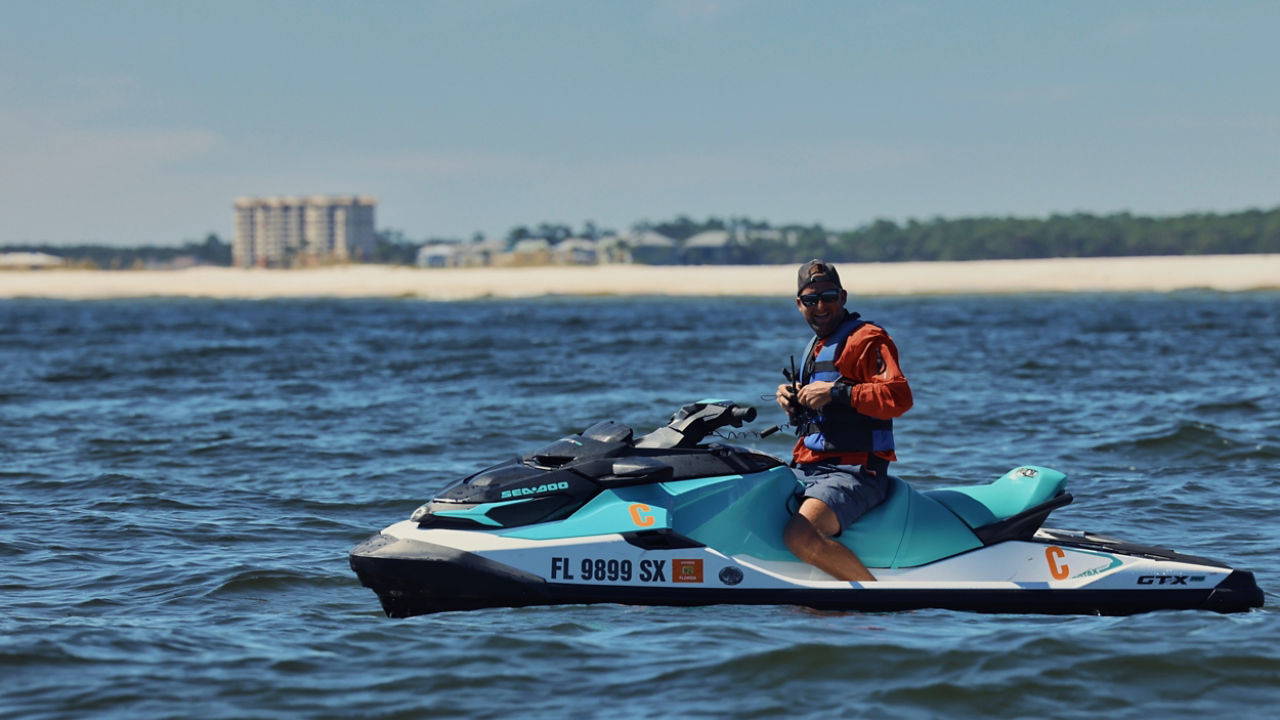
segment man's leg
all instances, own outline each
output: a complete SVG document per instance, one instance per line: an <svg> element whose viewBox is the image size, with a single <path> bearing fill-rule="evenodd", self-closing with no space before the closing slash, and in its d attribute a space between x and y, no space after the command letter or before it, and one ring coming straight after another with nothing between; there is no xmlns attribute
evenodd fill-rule
<svg viewBox="0 0 1280 720"><path fill-rule="evenodd" d="M788 523L784 530L784 543L800 559L822 570L837 579L851 581L874 581L875 578L855 554L844 545L832 539L841 529L836 513L823 502L814 498L805 498L797 513Z"/></svg>

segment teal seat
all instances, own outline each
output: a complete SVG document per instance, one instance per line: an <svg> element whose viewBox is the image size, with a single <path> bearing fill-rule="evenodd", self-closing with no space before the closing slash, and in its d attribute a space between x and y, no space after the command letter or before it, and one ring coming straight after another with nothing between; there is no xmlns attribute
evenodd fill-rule
<svg viewBox="0 0 1280 720"><path fill-rule="evenodd" d="M1024 466L1011 470L994 482L984 485L947 488L926 492L926 496L939 503L964 521L967 526L975 530L1014 516L1028 509L1044 503L1056 497L1065 491L1066 475L1058 471L1036 466Z"/></svg>

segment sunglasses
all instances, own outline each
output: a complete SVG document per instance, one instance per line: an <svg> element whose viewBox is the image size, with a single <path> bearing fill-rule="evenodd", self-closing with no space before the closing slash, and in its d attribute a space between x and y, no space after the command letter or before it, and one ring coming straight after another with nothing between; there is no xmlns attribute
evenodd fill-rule
<svg viewBox="0 0 1280 720"><path fill-rule="evenodd" d="M811 307L815 306L820 302L831 303L835 303L839 301L841 291L838 289L832 289L819 293L812 293L800 295L799 298L802 304L807 307Z"/></svg>

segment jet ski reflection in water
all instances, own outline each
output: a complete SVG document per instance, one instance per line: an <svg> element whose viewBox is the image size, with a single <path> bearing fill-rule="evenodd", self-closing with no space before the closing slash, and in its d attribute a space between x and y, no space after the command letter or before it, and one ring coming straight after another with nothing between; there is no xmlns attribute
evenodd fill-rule
<svg viewBox="0 0 1280 720"><path fill-rule="evenodd" d="M459 480L406 519L390 526L350 551L350 564L362 583L376 592L387 615L399 617L450 610L578 603L618 603L652 605L789 604L832 610L887 611L932 608L1001 613L1078 613L1119 615L1166 609L1199 609L1234 613L1262 606L1264 598L1251 573L1218 562L1083 532L1040 527L1052 511L1071 502L1063 473L1037 466L1016 467L992 483L919 492L895 477L887 498L838 537L873 570L878 582L838 581L792 555L781 540L801 485L792 470L769 454L708 439L717 429L753 421L756 411L724 400L686 404L666 425L638 438L628 426L606 420L533 452Z"/></svg>

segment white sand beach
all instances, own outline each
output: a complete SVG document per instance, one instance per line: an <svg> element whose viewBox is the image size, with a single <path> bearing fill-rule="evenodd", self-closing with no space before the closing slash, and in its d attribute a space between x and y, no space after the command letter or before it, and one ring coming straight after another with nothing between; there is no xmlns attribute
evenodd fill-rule
<svg viewBox="0 0 1280 720"><path fill-rule="evenodd" d="M106 271L98 270L44 270L0 272L0 298L102 299L136 297L268 298L303 297L411 297L439 300L530 297L556 295L792 296L796 266L661 266L619 265L510 268L423 269L370 265L350 265L314 269L278 270L201 267L179 270ZM1280 289L1280 254L1261 255L1182 256L900 263L837 263L846 287L854 294L875 295L932 294L989 294L1039 292L1171 291L1198 288L1225 291Z"/></svg>

